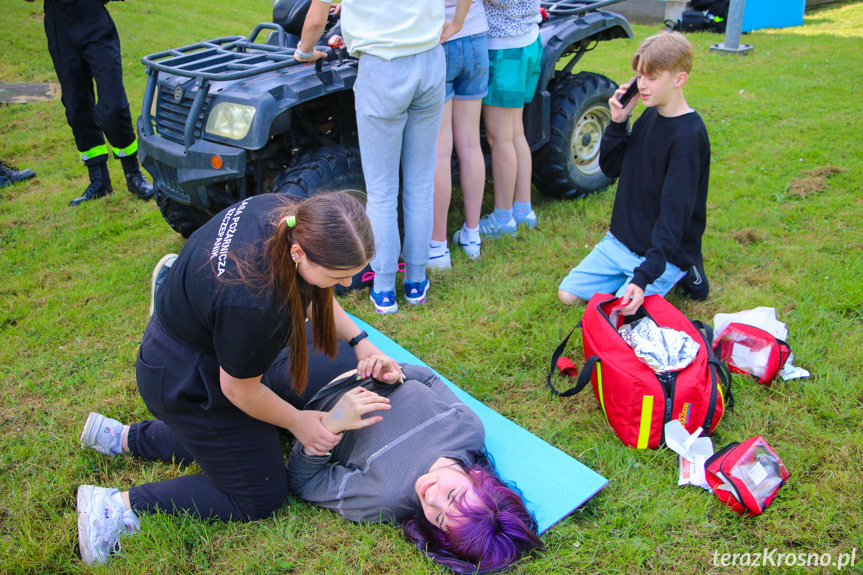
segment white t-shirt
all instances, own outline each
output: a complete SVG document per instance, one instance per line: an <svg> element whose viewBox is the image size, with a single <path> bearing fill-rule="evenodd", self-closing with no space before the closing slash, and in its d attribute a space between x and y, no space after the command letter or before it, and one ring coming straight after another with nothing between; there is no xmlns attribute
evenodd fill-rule
<svg viewBox="0 0 863 575"><path fill-rule="evenodd" d="M472 0L471 5L465 19L463 27L459 32L451 37L450 40L487 32L488 26L483 0ZM451 21L454 17L456 9L457 0L445 0L445 17L446 21Z"/></svg>
<svg viewBox="0 0 863 575"><path fill-rule="evenodd" d="M369 54L387 60L419 54L427 51L439 44L444 22L444 0L342 0L341 22L343 36L349 53L355 57L361 54ZM333 0L320 0L331 4Z"/></svg>

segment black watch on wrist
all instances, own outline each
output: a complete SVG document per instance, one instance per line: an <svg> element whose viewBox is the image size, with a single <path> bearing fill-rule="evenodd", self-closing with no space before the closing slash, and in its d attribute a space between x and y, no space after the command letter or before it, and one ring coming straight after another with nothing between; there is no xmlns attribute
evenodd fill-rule
<svg viewBox="0 0 863 575"><path fill-rule="evenodd" d="M359 343L359 342L368 337L368 333L363 329L358 335L351 339L348 343L351 348L356 347Z"/></svg>

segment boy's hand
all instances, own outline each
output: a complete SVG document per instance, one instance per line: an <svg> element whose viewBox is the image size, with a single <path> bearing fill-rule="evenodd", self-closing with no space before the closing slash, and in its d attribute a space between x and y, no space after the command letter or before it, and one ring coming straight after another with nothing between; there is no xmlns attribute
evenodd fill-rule
<svg viewBox="0 0 863 575"><path fill-rule="evenodd" d="M610 109L613 122L618 123L625 122L631 115L635 107L640 99L639 95L632 97L625 107L620 103L619 99L627 90L631 84L626 82L625 84L620 85L609 100Z"/></svg>
<svg viewBox="0 0 863 575"><path fill-rule="evenodd" d="M340 433L346 430L354 430L369 426L382 420L382 416L375 416L364 418L362 416L373 411L390 409L389 399L361 387L357 387L344 394L330 411L324 415L321 421L326 428L334 433Z"/></svg>
<svg viewBox="0 0 863 575"><path fill-rule="evenodd" d="M629 283L623 297L626 300L630 300L627 305L619 310L620 314L627 316L635 314L641 306L644 300L644 290L633 283Z"/></svg>

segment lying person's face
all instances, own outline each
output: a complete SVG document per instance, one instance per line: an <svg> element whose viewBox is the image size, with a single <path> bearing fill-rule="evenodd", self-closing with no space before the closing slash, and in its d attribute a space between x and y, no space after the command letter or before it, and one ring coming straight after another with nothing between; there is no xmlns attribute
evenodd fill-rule
<svg viewBox="0 0 863 575"><path fill-rule="evenodd" d="M424 515L429 522L446 532L450 526L457 522L461 516L461 512L453 504L460 499L468 506L475 507L479 502L479 497L475 491L473 483L467 473L462 469L458 463L448 459L441 458L432 465L428 473L419 477L415 484L415 489L420 501Z"/></svg>

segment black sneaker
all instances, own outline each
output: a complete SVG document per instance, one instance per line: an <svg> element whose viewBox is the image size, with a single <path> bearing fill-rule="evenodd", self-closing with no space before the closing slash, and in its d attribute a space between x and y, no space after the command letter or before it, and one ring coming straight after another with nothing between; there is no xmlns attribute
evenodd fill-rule
<svg viewBox="0 0 863 575"><path fill-rule="evenodd" d="M104 163L88 167L90 183L81 196L73 199L69 202L69 206L77 206L84 202L100 198L112 193L113 191L108 170L107 163Z"/></svg>
<svg viewBox="0 0 863 575"><path fill-rule="evenodd" d="M153 315L155 307L155 303L157 291L161 288L170 269L179 256L172 253L162 257L156 265L152 273L151 284L151 300L149 312L149 316Z"/></svg>
<svg viewBox="0 0 863 575"><path fill-rule="evenodd" d="M679 293L687 296L694 301L704 301L708 298L709 292L709 282L704 270L703 264L693 266L688 270L686 275L677 283L677 289Z"/></svg>
<svg viewBox="0 0 863 575"><path fill-rule="evenodd" d="M32 169L18 170L17 167L2 160L0 160L0 188L35 177L35 173Z"/></svg>

